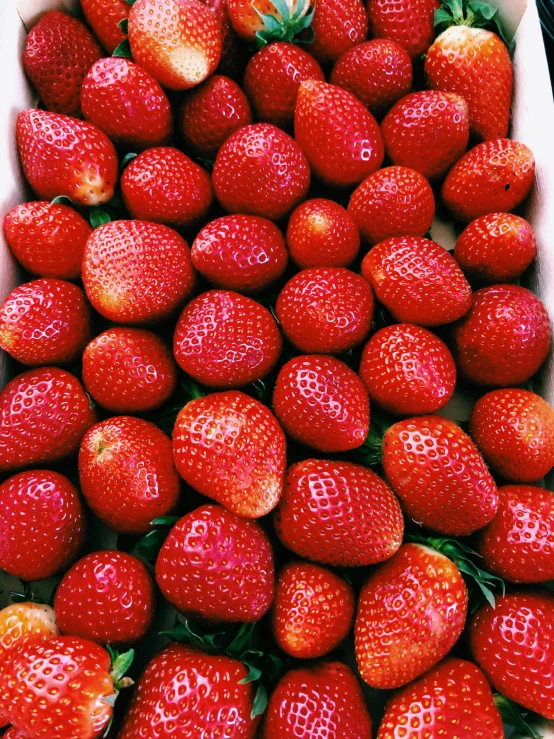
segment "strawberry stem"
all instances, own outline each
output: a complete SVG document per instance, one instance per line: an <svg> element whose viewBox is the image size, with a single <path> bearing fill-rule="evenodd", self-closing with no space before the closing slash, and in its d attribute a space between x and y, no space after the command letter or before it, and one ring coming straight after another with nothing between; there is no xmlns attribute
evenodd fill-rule
<svg viewBox="0 0 554 739"><path fill-rule="evenodd" d="M534 715L526 711L519 706L497 692L494 696L494 701L501 715L503 722L509 726L527 735L533 739L542 739L543 735L536 730L532 725L528 723L527 718Z"/></svg>
<svg viewBox="0 0 554 739"><path fill-rule="evenodd" d="M467 26L477 28L484 28L495 32L503 41L512 54L514 49L514 42L507 35L502 26L497 9L487 3L480 0L443 0L441 7L435 11L434 23L439 33L452 26Z"/></svg>
<svg viewBox="0 0 554 739"><path fill-rule="evenodd" d="M120 654L109 645L106 647L111 659L111 669L110 674L116 693L123 689L132 685L134 681L130 678L125 676L132 664L134 657L134 650L131 649L124 653Z"/></svg>
<svg viewBox="0 0 554 739"><path fill-rule="evenodd" d="M298 0L293 14L291 15L289 7L285 0L270 0L280 18L271 13L263 14L256 8L253 1L252 5L253 9L262 21L264 26L262 30L256 32L257 47L261 48L272 41L284 41L292 43L312 43L313 35L300 41L296 37L311 26L315 9L314 6L306 13L306 3L310 0Z"/></svg>
<svg viewBox="0 0 554 739"><path fill-rule="evenodd" d="M139 540L136 545L136 550L139 555L152 563L156 560L160 550L171 529L180 519L178 516L162 516L151 521L151 525L155 528Z"/></svg>

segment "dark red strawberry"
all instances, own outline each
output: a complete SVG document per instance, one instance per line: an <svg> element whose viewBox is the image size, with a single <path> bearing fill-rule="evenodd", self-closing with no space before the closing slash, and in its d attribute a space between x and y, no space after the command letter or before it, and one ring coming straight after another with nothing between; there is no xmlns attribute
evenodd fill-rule
<svg viewBox="0 0 554 739"><path fill-rule="evenodd" d="M433 41L434 37L434 13L440 6L439 0L369 0L368 11L371 30L375 38L384 38L392 40L400 44L410 55L414 59L425 53Z"/></svg>
<svg viewBox="0 0 554 739"><path fill-rule="evenodd" d="M109 54L112 54L116 47L123 41L125 37L119 25L123 20L127 19L130 11L130 4L125 0L81 0L81 8L85 16L87 22L102 45L106 49Z"/></svg>
<svg viewBox="0 0 554 739"><path fill-rule="evenodd" d="M368 33L368 19L364 4L359 0L321 0L315 3L315 10L311 24L311 29L313 33L313 42L307 47L312 55L322 64L334 63L343 53L365 41Z"/></svg>

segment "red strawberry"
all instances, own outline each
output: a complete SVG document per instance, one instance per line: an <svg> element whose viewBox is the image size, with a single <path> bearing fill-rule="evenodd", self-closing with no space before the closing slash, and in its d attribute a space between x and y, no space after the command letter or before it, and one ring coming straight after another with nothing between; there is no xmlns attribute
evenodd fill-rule
<svg viewBox="0 0 554 739"><path fill-rule="evenodd" d="M276 5L270 0L227 0L228 11L231 22L236 33L247 41L255 41L261 46L277 38L287 41L292 41L294 37L311 23L315 3L311 0L304 2L297 0L285 0L287 11L282 14L280 8L284 8L282 3Z"/></svg>
<svg viewBox="0 0 554 739"><path fill-rule="evenodd" d="M441 246L427 239L416 237L387 239L376 246L367 254L362 263L362 274L370 283L378 300L389 310L396 320L426 326L436 326L452 322L464 316L471 307L471 288L453 257Z"/></svg>
<svg viewBox="0 0 554 739"><path fill-rule="evenodd" d="M268 610L273 599L274 579L273 555L269 539L256 522L236 516L220 506L204 505L184 517L173 527L160 552L156 564L156 579L163 595L178 611L192 617L212 622L233 622L250 623L258 621Z"/></svg>
<svg viewBox="0 0 554 739"><path fill-rule="evenodd" d="M95 421L95 414L81 384L73 375L59 368L40 368L27 371L11 380L0 393L0 447L2 451L0 458L0 471L4 472L26 467L55 462L64 459L77 451L82 438L86 431Z"/></svg>
<svg viewBox="0 0 554 739"><path fill-rule="evenodd" d="M328 185L336 187L348 187L357 184L380 167L384 156L384 146L377 122L361 102L350 93L343 89L318 80L306 80L300 85L296 107L294 128L296 140L305 153L314 173Z"/></svg>
<svg viewBox="0 0 554 739"><path fill-rule="evenodd" d="M242 76L246 59L245 49L238 36L232 26L227 8L227 0L201 0L201 2L213 12L219 24L222 36L222 49L220 61L217 70L219 73L230 77L235 80L239 80Z"/></svg>
<svg viewBox="0 0 554 739"><path fill-rule="evenodd" d="M28 737L20 732L14 727L10 727L3 735L3 739L28 739Z"/></svg>
<svg viewBox="0 0 554 739"><path fill-rule="evenodd" d="M36 109L28 109L20 113L17 118L16 135L18 149L25 176L32 188L40 199L51 200L59 196L66 196L81 205L91 206L106 202L112 198L117 178L118 159L114 146L104 133L92 124L71 117Z"/></svg>
<svg viewBox="0 0 554 739"><path fill-rule="evenodd" d="M272 626L274 637L279 647L289 655L299 659L322 657L337 647L345 638L349 632L353 622L355 603L353 590L347 582L327 569L313 564L302 562L293 562L286 565L280 573L276 587L272 616Z"/></svg>
<svg viewBox="0 0 554 739"><path fill-rule="evenodd" d="M118 24L129 17L130 5L126 0L81 0L81 8L85 16L87 22L102 45L107 50L109 54L112 54L116 47L126 38Z"/></svg>
<svg viewBox="0 0 554 739"><path fill-rule="evenodd" d="M507 139L494 139L478 145L466 153L454 166L447 175L442 188L442 198L454 217L460 221L467 222L492 212L508 212L518 206L528 195L534 182L535 164L532 152L523 144Z"/></svg>
<svg viewBox="0 0 554 739"><path fill-rule="evenodd" d="M348 462L310 459L292 465L287 472L282 499L274 519L276 531L282 542L298 555L324 564L347 567L374 564L390 558L401 546L404 527L403 518L398 501L387 484L368 468Z"/></svg>
<svg viewBox="0 0 554 739"><path fill-rule="evenodd" d="M404 544L392 558L380 566L371 576L361 591L355 626L355 641L357 665L363 680L374 688L391 689L400 687L419 677L436 664L450 651L463 631L467 614L468 592L458 567L443 554L419 544Z"/></svg>
<svg viewBox="0 0 554 739"><path fill-rule="evenodd" d="M547 311L541 300L527 289L513 285L499 285L479 289L473 296L472 306L468 314L454 329L455 355L459 372L467 379L476 384L484 386L505 386L522 384L534 375L547 357L551 343L551 326Z"/></svg>
<svg viewBox="0 0 554 739"><path fill-rule="evenodd" d="M57 588L54 603L54 609L59 626L63 634L80 637L104 645L121 646L133 644L144 636L152 623L154 612L154 589L152 579L145 565L132 555L117 551L100 551L85 556L73 565L64 576Z"/></svg>
<svg viewBox="0 0 554 739"><path fill-rule="evenodd" d="M306 197L310 184L310 170L306 157L296 142L284 132L272 125L261 123L241 128L228 139L218 152L212 175L215 194L221 205L227 212L257 215L274 220L283 218Z"/></svg>
<svg viewBox="0 0 554 739"><path fill-rule="evenodd" d="M65 477L57 473L43 470L20 472L0 485L0 569L23 580L41 580L52 576L68 567L75 558L85 539L85 521L83 508L76 487Z"/></svg>
<svg viewBox="0 0 554 739"><path fill-rule="evenodd" d="M88 30L81 22L63 12L51 11L44 14L27 36L23 58L24 69L37 91L39 97L47 110L70 115L77 115L80 110L80 97L82 83L89 69L102 55L102 50Z"/></svg>
<svg viewBox="0 0 554 739"><path fill-rule="evenodd" d="M440 6L439 0L369 0L368 11L371 29L374 37L390 39L400 44L409 54L414 59L425 53L434 39L434 13Z"/></svg>
<svg viewBox="0 0 554 739"><path fill-rule="evenodd" d="M311 24L311 28L314 35L313 41L308 47L311 54L322 64L335 62L343 53L365 41L368 33L368 19L364 4L359 0L321 0L315 3L315 10Z"/></svg>
<svg viewBox="0 0 554 739"><path fill-rule="evenodd" d="M211 221L199 232L194 241L191 252L192 262L197 271L217 287L240 292L255 293L264 289L282 275L286 268L288 260L288 254L282 233L271 221L257 216L241 215L229 215Z"/></svg>
<svg viewBox="0 0 554 739"><path fill-rule="evenodd" d="M453 421L437 416L424 416L397 422L386 431L383 441L383 466L387 479L402 502L406 513L418 523L446 535L457 536L466 536L483 527L493 519L498 507L497 488L481 456L471 440Z"/></svg>
<svg viewBox="0 0 554 739"><path fill-rule="evenodd" d="M204 218L212 205L213 193L209 173L177 149L169 147L150 148L133 160L126 168L121 179L121 189L125 206L133 218L162 224L178 229L185 229L195 225Z"/></svg>
<svg viewBox="0 0 554 739"><path fill-rule="evenodd" d="M84 437L79 454L79 475L82 492L93 511L105 524L118 533L143 534L151 530L151 521L171 513L177 504L180 490L180 482L173 462L171 442L163 432L151 423L138 418L121 416L108 419L93 426Z"/></svg>
<svg viewBox="0 0 554 739"><path fill-rule="evenodd" d="M114 143L142 149L167 143L173 131L173 121L169 100L156 80L147 72L127 59L112 57L96 62L85 77L81 97L81 103L84 117L107 134Z"/></svg>
<svg viewBox="0 0 554 739"><path fill-rule="evenodd" d="M230 291L213 290L202 294L190 302L181 315L177 324L174 340L174 354L178 363L185 372L199 382L210 387L239 387L255 381L267 375L275 365L282 350L282 339L277 325L270 312L264 307L250 298Z"/></svg>
<svg viewBox="0 0 554 739"><path fill-rule="evenodd" d="M16 206L5 215L3 225L5 238L15 257L26 270L39 276L63 279L75 279L80 277L83 251L87 239L92 231L88 222L73 209L65 205L43 201L26 203Z"/></svg>
<svg viewBox="0 0 554 739"><path fill-rule="evenodd" d="M363 445L369 430L369 401L367 393L359 377L345 364L334 358L321 355L308 355L294 358L285 364L277 377L273 397L275 412L285 431L295 440L323 452L343 452Z"/></svg>
<svg viewBox="0 0 554 739"><path fill-rule="evenodd" d="M367 177L352 194L347 210L359 228L362 239L371 246L392 237L413 236L424 236L430 228L435 212L435 202L432 189L426 179L420 173L405 167L392 166L382 169Z"/></svg>
<svg viewBox="0 0 554 739"><path fill-rule="evenodd" d="M106 318L113 321L135 324L153 323L165 319L183 303L193 290L195 283L195 276L187 243L173 230L163 225L148 222L120 220L105 224L96 229L87 242L83 260L83 281L87 295L94 308Z"/></svg>
<svg viewBox="0 0 554 739"><path fill-rule="evenodd" d="M133 56L137 64L151 74L163 86L173 90L186 90L199 84L214 72L220 60L222 48L222 36L221 25L213 12L197 0L136 0L131 8L128 27L129 39Z"/></svg>
<svg viewBox="0 0 554 739"><path fill-rule="evenodd" d="M416 415L434 413L446 405L451 398L456 385L456 367L452 356L445 343L427 329L411 324L401 323L383 328L373 335L365 347L362 356L359 372L371 399L385 411L395 415Z"/></svg>

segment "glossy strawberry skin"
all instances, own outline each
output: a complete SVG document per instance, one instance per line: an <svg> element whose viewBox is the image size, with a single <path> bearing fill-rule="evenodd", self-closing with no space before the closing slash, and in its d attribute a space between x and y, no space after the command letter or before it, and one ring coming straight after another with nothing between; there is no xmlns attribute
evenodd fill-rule
<svg viewBox="0 0 554 739"><path fill-rule="evenodd" d="M80 485L89 506L105 525L120 534L145 534L150 530L152 520L172 513L179 499L180 481L173 462L171 443L167 436L152 423L135 417L119 416L102 421L89 429L82 442L78 458Z"/></svg>
<svg viewBox="0 0 554 739"><path fill-rule="evenodd" d="M286 443L284 435L275 417L265 406L241 392L228 391L212 394L189 402L178 415L173 434L173 453L178 472L186 482L202 494L217 501L233 513L246 518L256 518L265 515L277 505L281 494L286 463Z"/></svg>
<svg viewBox="0 0 554 739"><path fill-rule="evenodd" d="M124 40L125 36L118 24L123 20L128 18L131 6L124 0L81 0L81 7L88 24L92 29L96 37L109 54L112 54L116 47Z"/></svg>
<svg viewBox="0 0 554 739"><path fill-rule="evenodd" d="M273 599L274 579L273 554L269 540L260 526L253 521L241 518L219 506L204 505L182 518L172 529L161 550L156 563L156 580L165 598L180 612L190 617L216 623L227 622L253 623L259 620L268 610Z"/></svg>
<svg viewBox="0 0 554 739"><path fill-rule="evenodd" d="M466 536L483 527L493 519L498 507L497 488L481 456L471 440L453 421L437 416L425 416L397 422L386 431L383 442L383 466L387 480L403 503L406 513L416 522L448 536Z"/></svg>
<svg viewBox="0 0 554 739"><path fill-rule="evenodd" d="M462 633L467 616L468 592L460 572L455 564L439 552L418 544L404 544L392 558L380 566L371 576L361 591L355 626L355 644L358 669L365 682L377 689L391 689L400 687L419 677L448 654Z"/></svg>
<svg viewBox="0 0 554 739"><path fill-rule="evenodd" d="M404 525L399 503L387 484L368 468L347 462L310 459L294 464L287 471L282 499L274 518L276 532L285 546L306 559L334 566L352 567L378 563L391 557L401 545Z"/></svg>
<svg viewBox="0 0 554 739"><path fill-rule="evenodd" d="M334 63L341 55L353 47L365 41L368 31L368 19L364 4L359 0L332 0L327 2L315 3L315 10L311 25L315 36L313 41L308 48L310 53L322 64Z"/></svg>
<svg viewBox="0 0 554 739"><path fill-rule="evenodd" d="M323 452L342 452L360 447L366 439L369 429L369 399L362 381L346 364L334 358L323 355L306 355L292 359L281 368L275 383L273 402L275 412L283 428L294 440Z"/></svg>
<svg viewBox="0 0 554 739"><path fill-rule="evenodd" d="M439 8L440 4L438 0L402 0L398 3L394 0L369 0L368 11L370 26L374 37L390 39L400 44L409 54L412 60L425 53L434 39L434 11Z"/></svg>

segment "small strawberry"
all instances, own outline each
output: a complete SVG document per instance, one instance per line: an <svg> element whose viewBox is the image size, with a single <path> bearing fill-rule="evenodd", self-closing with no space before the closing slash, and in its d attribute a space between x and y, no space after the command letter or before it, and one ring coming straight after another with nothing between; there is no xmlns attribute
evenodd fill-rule
<svg viewBox="0 0 554 739"><path fill-rule="evenodd" d="M79 454L79 475L82 492L92 510L108 527L121 534L143 534L149 531L153 520L171 514L179 500L180 482L173 462L171 442L165 434L153 424L138 418L121 416L108 419L91 427L82 442Z"/></svg>
<svg viewBox="0 0 554 739"><path fill-rule="evenodd" d="M81 8L88 24L102 45L111 55L116 47L123 41L125 37L119 25L122 21L127 19L130 11L130 4L125 0L81 0Z"/></svg>
<svg viewBox="0 0 554 739"><path fill-rule="evenodd" d="M425 53L433 41L435 35L434 28L434 13L440 6L439 0L369 0L368 7L369 20L372 33L375 38L383 38L393 40L406 49L412 59L416 58Z"/></svg>
<svg viewBox="0 0 554 739"><path fill-rule="evenodd" d="M366 10L361 0L321 0L315 3L315 10L311 24L311 31L313 35L313 41L309 46L309 52L322 64L334 63L339 57L350 49L364 42L368 33L368 20Z"/></svg>
<svg viewBox="0 0 554 739"><path fill-rule="evenodd" d="M382 462L386 478L401 501L406 512L417 523L449 536L466 536L483 527L495 517L498 506L498 497L496 485L476 447L464 431L452 421L438 416L425 416L397 422L386 431L383 441L383 457Z"/></svg>
<svg viewBox="0 0 554 739"><path fill-rule="evenodd" d="M272 614L272 628L274 637L279 647L290 656L300 659L321 657L335 649L346 637L350 630L354 616L355 603L353 590L349 584L330 570L313 564L302 562L291 562L284 567L280 574L277 582Z"/></svg>
<svg viewBox="0 0 554 739"><path fill-rule="evenodd" d="M251 42L257 42L260 47L274 40L292 41L296 35L309 26L312 21L315 3L311 0L287 0L275 3L271 0L227 0L227 6L230 19L235 32L245 40Z"/></svg>

